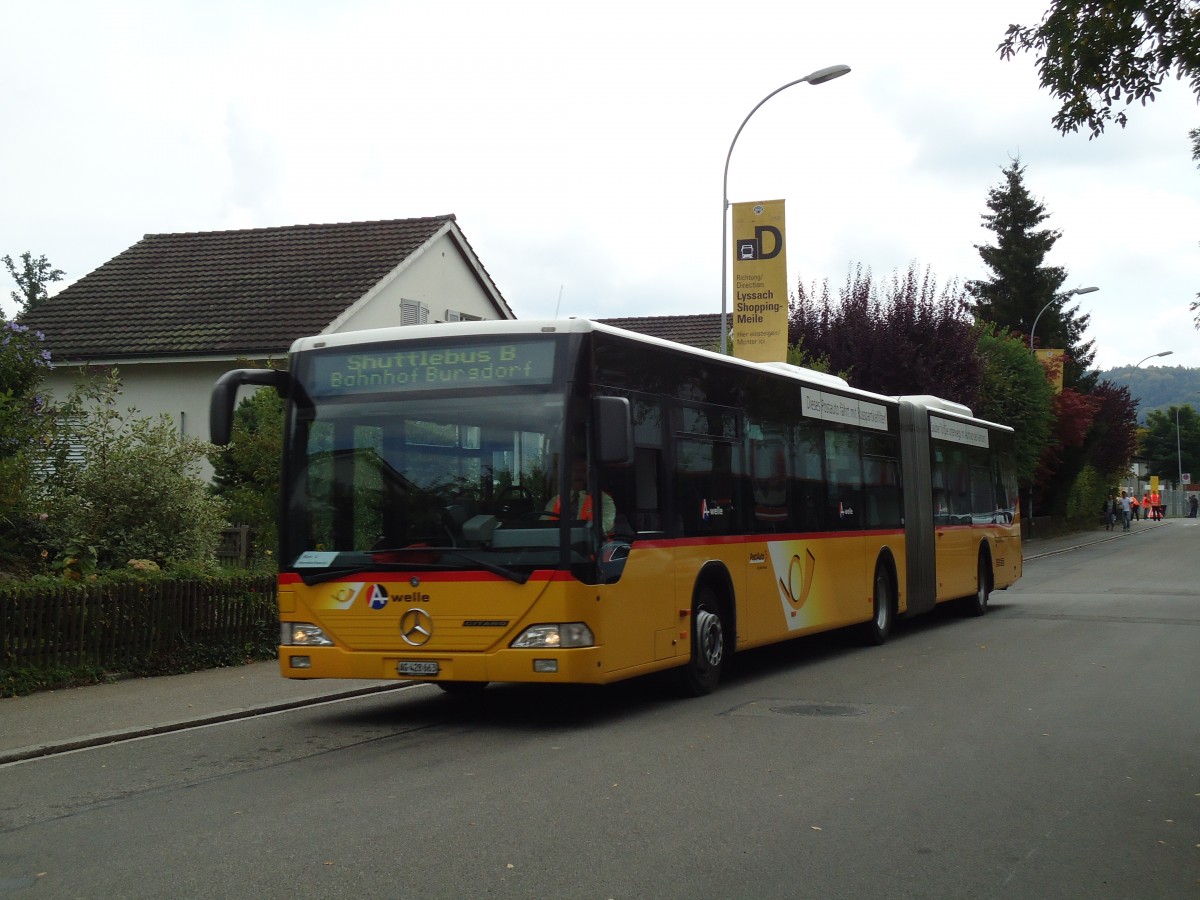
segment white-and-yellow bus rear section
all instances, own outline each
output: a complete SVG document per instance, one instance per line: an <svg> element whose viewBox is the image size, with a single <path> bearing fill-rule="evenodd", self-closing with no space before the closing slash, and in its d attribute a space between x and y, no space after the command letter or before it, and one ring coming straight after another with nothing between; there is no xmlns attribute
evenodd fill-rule
<svg viewBox="0 0 1200 900"><path fill-rule="evenodd" d="M689 658L692 601L698 581L715 570L732 603L737 650L868 621L873 616L875 568L884 564L895 581L898 614L907 609L904 533L890 530L768 539L762 536L636 542L618 582L585 585L564 572L537 572L523 585L486 573L439 572L369 573L307 587L297 576L281 576L279 591L280 621L317 624L333 642L332 646L280 646L281 674L294 678L411 679L459 681L607 683L679 665ZM938 529L938 601L975 593L981 542L989 543L995 588L1006 587L1020 576L1020 549L1014 526L959 526ZM590 647L518 649L509 645L529 627L542 624L585 622L595 641Z"/></svg>
<svg viewBox="0 0 1200 900"><path fill-rule="evenodd" d="M991 565L993 589L1006 589L1021 577L1023 565L1019 521L1010 524L966 525L948 525L935 527L936 576L937 580L936 599L939 603L973 594L977 590L980 554L985 550Z"/></svg>

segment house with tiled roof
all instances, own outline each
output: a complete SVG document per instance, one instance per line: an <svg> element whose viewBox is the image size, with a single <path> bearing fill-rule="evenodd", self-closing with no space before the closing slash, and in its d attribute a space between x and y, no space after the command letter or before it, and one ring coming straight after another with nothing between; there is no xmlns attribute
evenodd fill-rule
<svg viewBox="0 0 1200 900"><path fill-rule="evenodd" d="M125 388L124 404L148 416L166 412L184 434L207 439L209 394L216 379L230 368L282 358L297 337L399 325L478 319L516 318L451 215L420 218L172 234L151 234L40 305L21 321L45 334L54 365L47 384L60 398L72 389L81 367L118 367Z"/></svg>
<svg viewBox="0 0 1200 900"><path fill-rule="evenodd" d="M703 349L715 350L720 346L721 317L720 313L704 313L683 315L606 318L596 320L602 323L649 336L672 341Z"/></svg>

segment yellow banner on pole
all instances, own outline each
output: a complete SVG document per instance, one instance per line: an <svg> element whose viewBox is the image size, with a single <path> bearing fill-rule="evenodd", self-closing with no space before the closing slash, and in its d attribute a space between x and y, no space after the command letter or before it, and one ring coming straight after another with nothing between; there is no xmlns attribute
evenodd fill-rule
<svg viewBox="0 0 1200 900"><path fill-rule="evenodd" d="M1063 366L1065 362L1065 351L1061 349L1040 349L1035 351L1035 355L1047 370L1048 376L1055 388L1055 394L1061 394L1064 386L1063 375Z"/></svg>
<svg viewBox="0 0 1200 900"><path fill-rule="evenodd" d="M733 306L733 356L757 362L786 361L788 316L784 200L732 204L734 301Z"/></svg>

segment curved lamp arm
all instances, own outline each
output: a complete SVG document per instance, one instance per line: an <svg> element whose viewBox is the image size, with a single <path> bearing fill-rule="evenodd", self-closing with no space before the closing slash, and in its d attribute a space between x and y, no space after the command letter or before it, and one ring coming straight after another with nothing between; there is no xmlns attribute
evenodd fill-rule
<svg viewBox="0 0 1200 900"><path fill-rule="evenodd" d="M1072 289L1062 294L1055 295L1038 313L1035 317L1030 333L1030 350L1034 351L1034 337L1036 330L1037 323L1043 313L1054 303L1064 301L1075 295L1093 292L1098 290L1099 288L1095 286L1089 286L1080 288Z"/></svg>

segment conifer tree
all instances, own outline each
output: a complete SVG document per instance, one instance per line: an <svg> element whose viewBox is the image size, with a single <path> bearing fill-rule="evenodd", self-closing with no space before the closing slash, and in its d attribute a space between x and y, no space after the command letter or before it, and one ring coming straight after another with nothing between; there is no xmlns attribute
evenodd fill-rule
<svg viewBox="0 0 1200 900"><path fill-rule="evenodd" d="M975 245L992 276L989 280L968 281L965 288L974 300L973 309L977 318L1029 338L1036 320L1035 346L1067 350L1064 372L1064 386L1089 391L1096 379L1087 372L1094 357L1093 342L1082 340L1091 317L1061 301L1055 302L1068 275L1063 268L1045 265L1045 259L1062 233L1052 229L1038 228L1050 217L1043 204L1032 197L1024 182L1025 168L1017 157L1003 171L1003 182L989 191L987 205L991 213L983 214L984 226L996 235L996 245Z"/></svg>

